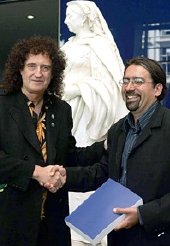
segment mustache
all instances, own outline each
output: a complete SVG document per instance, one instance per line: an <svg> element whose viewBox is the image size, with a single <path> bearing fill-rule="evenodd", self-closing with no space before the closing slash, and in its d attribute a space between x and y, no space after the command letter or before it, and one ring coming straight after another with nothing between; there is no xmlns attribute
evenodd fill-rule
<svg viewBox="0 0 170 246"><path fill-rule="evenodd" d="M129 91L125 93L125 96L138 96L140 94L133 92L135 91Z"/></svg>

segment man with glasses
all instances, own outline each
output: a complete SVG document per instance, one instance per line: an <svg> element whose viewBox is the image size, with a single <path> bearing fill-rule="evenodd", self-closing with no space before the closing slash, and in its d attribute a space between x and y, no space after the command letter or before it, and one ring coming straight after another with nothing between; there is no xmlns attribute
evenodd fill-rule
<svg viewBox="0 0 170 246"><path fill-rule="evenodd" d="M143 198L144 204L137 208L133 207L127 208L113 208L113 213L125 214L125 218L108 236L108 246L170 246L170 143L170 111L161 105L160 101L164 98L166 90L166 77L165 73L161 67L156 61L142 57L140 57L129 60L125 66L124 76L120 83L122 86L122 94L129 112L129 114L112 126L108 132L107 143L107 152L99 163L92 167L78 170L74 169L70 178L70 172L67 178L67 182L71 178L78 177L74 185L84 188L81 181L89 179L89 184L95 183L95 179L99 174L103 167L108 167L108 176L126 186Z"/></svg>

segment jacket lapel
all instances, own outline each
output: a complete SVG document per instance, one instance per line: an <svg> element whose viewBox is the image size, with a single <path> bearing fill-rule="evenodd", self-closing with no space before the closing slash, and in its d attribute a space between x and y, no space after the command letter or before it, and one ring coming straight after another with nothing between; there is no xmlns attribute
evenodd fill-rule
<svg viewBox="0 0 170 246"><path fill-rule="evenodd" d="M13 119L16 123L18 127L18 128L22 133L25 138L37 151L41 153L41 150L36 133L35 128L32 121L30 113L25 100L24 99L22 94L20 93L21 94L17 94L16 101L15 105L10 109L10 113Z"/></svg>
<svg viewBox="0 0 170 246"><path fill-rule="evenodd" d="M160 105L155 111L153 115L149 124L143 129L142 134L138 137L135 145L134 148L138 148L144 141L152 135L152 130L153 128L157 128L161 127L162 118L165 111L165 108L164 108Z"/></svg>
<svg viewBox="0 0 170 246"><path fill-rule="evenodd" d="M55 106L53 101L52 100L49 104L47 112L46 124L47 128L47 163L50 164L56 164L54 163L53 163L56 158L57 144L57 139L59 126L58 121L60 118L59 114L57 112L57 107L56 103Z"/></svg>

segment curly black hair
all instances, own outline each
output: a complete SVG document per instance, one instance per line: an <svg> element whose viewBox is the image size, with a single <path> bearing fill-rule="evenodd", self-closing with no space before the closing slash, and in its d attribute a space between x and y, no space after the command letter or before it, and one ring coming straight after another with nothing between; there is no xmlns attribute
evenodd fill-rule
<svg viewBox="0 0 170 246"><path fill-rule="evenodd" d="M49 94L54 94L61 98L63 90L63 77L64 71L66 64L64 53L60 49L55 39L45 36L34 36L27 39L23 39L18 41L12 48L10 53L8 56L6 64L5 63L4 79L7 86L8 93L14 93L20 90L23 84L22 77L20 71L24 68L25 62L30 54L36 55L39 54L44 54L48 55L52 63L52 78L49 85L48 90Z"/></svg>

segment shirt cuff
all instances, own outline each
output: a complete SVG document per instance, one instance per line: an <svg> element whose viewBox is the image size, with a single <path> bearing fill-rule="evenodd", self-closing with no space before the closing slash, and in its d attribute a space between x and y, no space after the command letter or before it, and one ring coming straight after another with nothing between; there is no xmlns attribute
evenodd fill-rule
<svg viewBox="0 0 170 246"><path fill-rule="evenodd" d="M139 220L140 225L143 225L143 222L142 217L140 213L139 208L137 208L137 212Z"/></svg>

